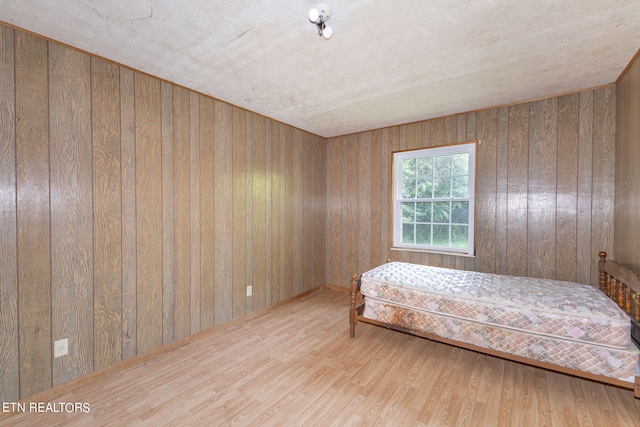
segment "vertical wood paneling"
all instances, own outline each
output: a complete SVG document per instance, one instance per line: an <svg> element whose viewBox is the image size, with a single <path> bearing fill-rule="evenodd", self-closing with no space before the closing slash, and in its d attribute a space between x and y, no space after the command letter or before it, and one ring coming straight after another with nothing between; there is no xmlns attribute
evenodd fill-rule
<svg viewBox="0 0 640 427"><path fill-rule="evenodd" d="M594 116L593 139L599 142L593 146L593 158L598 160L593 163L592 219L592 241L591 260L598 259L598 251L605 250L615 259L615 254L613 250L613 229L615 182L615 122L616 91L614 85L594 90L593 112ZM591 272L591 280L596 284L598 273L597 268L593 268Z"/></svg>
<svg viewBox="0 0 640 427"><path fill-rule="evenodd" d="M291 255L290 250L290 245L287 239L289 238L287 228L291 223L287 221L287 186L290 181L291 177L287 172L289 169L286 161L288 147L287 138L287 134L290 134L290 130L285 126L279 123L279 134L278 139L280 146L280 155L278 160L280 196L279 204L280 230L280 248L279 252L281 261L279 265L280 272L279 289L280 300L284 299L287 292L288 271L290 271L290 263L286 262Z"/></svg>
<svg viewBox="0 0 640 427"><path fill-rule="evenodd" d="M251 265L253 290L252 309L256 310L266 306L267 261L266 256L266 145L266 122L264 116L254 115L252 124L253 128L253 148L252 153L253 159L252 163L253 185L251 190L253 214L252 224L253 244L252 248L253 254L253 264Z"/></svg>
<svg viewBox="0 0 640 427"><path fill-rule="evenodd" d="M372 237L370 230L373 215L372 210L376 209L372 203L372 169L372 147L371 132L358 133L357 146L357 165L358 177L357 182L358 186L357 190L358 222L358 243L357 247L358 255L357 265L362 271L366 271L373 267L371 263L371 255Z"/></svg>
<svg viewBox="0 0 640 427"><path fill-rule="evenodd" d="M295 237L293 233L293 220L295 213L293 210L294 178L293 160L294 142L294 130L287 127L284 130L284 171L285 180L283 205L284 213L284 269L284 279L283 283L284 287L283 294L288 295L294 293L294 261L297 256L294 251L293 241Z"/></svg>
<svg viewBox="0 0 640 427"><path fill-rule="evenodd" d="M135 110L135 84L134 73L130 70L120 68L120 83L121 157L121 176L122 184L121 189L122 211L122 348L123 360L137 355L137 254L136 188L135 181L136 177Z"/></svg>
<svg viewBox="0 0 640 427"><path fill-rule="evenodd" d="M424 146L423 139L423 122L417 122L406 125L406 141L405 150L421 148ZM441 134L445 133L443 127L444 123L442 119L436 119L430 122L433 123L438 123Z"/></svg>
<svg viewBox="0 0 640 427"><path fill-rule="evenodd" d="M272 289L274 285L273 276L273 263L272 265L274 243L272 231L274 226L272 205L273 201L272 179L273 173L272 166L272 132L273 120L266 118L265 123L265 175L263 176L265 188L265 262L266 275L265 280L265 305L268 306L272 304ZM324 151L324 143L319 145ZM323 209L317 209L323 214ZM323 259L322 256L317 258ZM322 177L324 180L324 173Z"/></svg>
<svg viewBox="0 0 640 427"><path fill-rule="evenodd" d="M555 245L556 227L555 216L556 212L557 138L557 98L552 98L531 103L530 112L529 186L528 191L528 275L533 277L550 278L555 278L555 265L556 249Z"/></svg>
<svg viewBox="0 0 640 427"><path fill-rule="evenodd" d="M293 294L298 294L304 290L303 276L304 238L304 205L303 201L304 181L304 169L305 167L303 155L303 136L300 130L294 128L293 135L292 156L293 167L292 188L292 209L293 228L292 233L293 243L292 247L293 253L297 255L289 259L293 266Z"/></svg>
<svg viewBox="0 0 640 427"><path fill-rule="evenodd" d="M174 208L173 212L174 220L174 304L173 311L165 314L170 317L173 313L175 325L175 339L179 339L189 335L191 330L191 202L190 179L191 154L190 143L190 128L189 119L190 115L189 92L182 88L174 88L172 100L173 146L173 184Z"/></svg>
<svg viewBox="0 0 640 427"><path fill-rule="evenodd" d="M292 128L187 91L187 113L176 119L172 100L176 87L113 65L105 67L117 75L100 76L102 63L90 69L88 56L56 46L49 71L47 43L16 31L14 66L6 55L13 43L4 39L14 31L3 28L0 60L1 137L10 140L11 125L4 126L11 99L3 94L15 79L15 236L18 307L20 394L21 398L54 385L52 365L60 382L116 360L118 350L124 359L175 339L174 265L165 261L178 259L175 225L181 213L175 188L186 189L188 223L186 301L185 334L234 317L232 267L237 261L234 231L234 196L245 202L242 242L251 250L240 255L244 263L243 278L253 281L255 297L246 301L242 282L243 312L284 299L323 280L346 287L351 273L362 272L365 264L389 258L410 259L413 255L389 250L389 152L420 145L419 140L433 145L474 139L482 133L496 134L494 209L494 231L478 236L494 243L479 245L477 259L436 255L419 258L432 263L471 269L486 269L486 262L513 274L534 264L538 270L541 241L555 247L549 260L555 276L571 274L572 264L564 262L562 244L576 245L575 277L593 277L593 253L614 242L612 225L605 225L613 214L613 198L602 194L613 189L613 142L616 98L613 87L580 93L577 149L562 134L573 126L556 98L557 135L537 102L498 109L496 119L485 120L492 110L449 117L325 141ZM88 332L81 339L73 338L71 363L51 360L51 341L59 328L76 328L82 318ZM553 218L553 231L538 225L544 218L538 211L550 208L528 203L534 198L528 190L530 178L555 200L548 216ZM173 160L174 133L187 129L188 159L186 169ZM571 240L572 213L563 211L565 187L577 187L574 244ZM546 155L539 145L540 137L558 150L551 175L538 170ZM233 156L236 143L241 145L246 159L240 178L241 194L234 195L235 179ZM69 304L56 298L73 283L84 283ZM233 124L233 112L252 116L239 135ZM563 160L577 152L577 183L571 184L571 169ZM82 221L74 231L60 220L69 211ZM118 301L106 299L107 293L121 294L121 321L117 320ZM359 237L369 231L370 249L359 248ZM0 392L9 396L18 384L10 379ZM51 241L49 217L54 235L69 233L69 240ZM120 165L113 156L112 136L120 145ZM119 121L113 117L111 101L119 98ZM59 259L76 262L78 266L51 265ZM4 356L0 370L17 363ZM320 160L311 146L323 143ZM52 198L56 206L49 207L50 171ZM0 163L12 157L0 150ZM122 280L104 278L119 271ZM119 332L106 325L121 322ZM186 184L175 181L186 171ZM121 255L114 258L119 239ZM53 139L49 161L49 133ZM318 269L309 254L320 260ZM367 165L373 175L365 180ZM381 176L372 173L378 163ZM58 149L69 142L70 151ZM15 77L7 76L15 65ZM1 255L10 260L10 251Z"/></svg>
<svg viewBox="0 0 640 427"><path fill-rule="evenodd" d="M19 365L18 350L19 346L18 325L18 291L17 250L16 246L17 236L16 178L15 93L14 30L0 26L0 189L0 259L0 318L0 355L0 376L4 385L0 388L0 402L16 402L19 398Z"/></svg>
<svg viewBox="0 0 640 427"><path fill-rule="evenodd" d="M51 183L51 241L52 337L54 341L64 338L69 338L69 357L53 359L53 386L57 385L90 372L93 368L93 250L92 189L91 112L90 58L76 51L51 43L49 49L50 78L49 97Z"/></svg>
<svg viewBox="0 0 640 427"><path fill-rule="evenodd" d="M328 161L326 178L328 183L326 185L328 192L326 200L327 206L326 210L328 235L326 247L326 276L329 283L336 285L341 285L341 275L342 271L341 260L341 233L343 226L341 210L342 202L342 166L341 157L342 151L341 138L331 138L327 144L327 157Z"/></svg>
<svg viewBox="0 0 640 427"><path fill-rule="evenodd" d="M190 210L191 215L190 222L191 227L190 232L190 246L191 261L190 265L191 269L190 275L191 279L190 288L190 318L191 322L190 327L190 333L192 334L201 330L201 310L200 306L201 292L201 278L200 274L201 258L200 247L201 243L200 204L200 164L199 115L200 111L199 102L200 96L196 93L190 90L189 95L189 122L190 126L189 133L190 155Z"/></svg>
<svg viewBox="0 0 640 427"><path fill-rule="evenodd" d="M173 125L173 86L165 82L161 82L162 122L162 175L163 245L162 253L163 257L163 299L163 345L175 341L175 254L175 239L174 190L174 134Z"/></svg>
<svg viewBox="0 0 640 427"><path fill-rule="evenodd" d="M315 265L317 258L314 257L312 248L314 244L315 236L314 227L311 226L314 222L313 213L313 186L315 171L315 164L316 158L312 141L313 139L311 135L302 132L303 177L302 196L302 200L304 216L302 218L302 243L303 247L302 252L304 257L302 261L302 275L306 271L311 272L315 270ZM305 291L314 288L314 280L302 280L302 287Z"/></svg>
<svg viewBox="0 0 640 427"><path fill-rule="evenodd" d="M19 316L20 396L28 396L51 387L52 381L51 301L50 210L49 177L48 83L48 63L47 42L21 32L15 32L16 158L17 235L18 309Z"/></svg>
<svg viewBox="0 0 640 427"><path fill-rule="evenodd" d="M120 68L120 135L122 178L122 187L121 191L122 203L122 358L127 359L138 354L136 299L137 262L136 251L137 240L136 221L136 175L135 168L136 160L134 92L135 88L134 73L130 70Z"/></svg>
<svg viewBox="0 0 640 427"><path fill-rule="evenodd" d="M352 273L349 261L352 241L367 242L372 263L381 249L382 258L377 264L389 259L473 270L574 280L595 285L595 252L611 244L611 225L601 227L611 215L613 130L615 91L610 87L595 91L425 121L418 124L403 125L366 133L333 138L327 142L326 211L327 279L330 284L345 286L345 277ZM379 248L377 243L391 237L389 222L379 228L379 215L385 221L391 221L391 212L380 214L377 205L381 204L388 210L391 206L389 181L390 161L382 165L377 157L379 134L387 136L383 156L402 149L433 146L478 139L476 257L459 256L391 250L383 243ZM371 184L359 182L366 162L375 170L382 168L384 175L367 177ZM362 248L357 246L357 274L369 269L361 260ZM349 215L349 199L358 197L357 215ZM603 189L591 188L597 174ZM354 177L348 167L358 162L358 172ZM361 239L362 230L370 230L371 236ZM595 92L601 107L592 106ZM348 235L354 228L358 228L358 236ZM368 162L361 159L363 155L371 157ZM368 152L363 143L372 146ZM351 147L357 144L357 154ZM608 194L602 198L595 193ZM380 228L385 229L376 237Z"/></svg>
<svg viewBox="0 0 640 427"><path fill-rule="evenodd" d="M578 153L578 176L577 239L577 280L582 283L589 283L592 277L591 272L593 260L591 258L591 246L592 230L591 213L593 184L592 186L593 168L593 91L580 93L579 130Z"/></svg>
<svg viewBox="0 0 640 427"><path fill-rule="evenodd" d="M579 93L558 98L558 152L557 185L556 243L556 278L562 280L575 281L577 277L577 228L577 190L578 168L579 102Z"/></svg>
<svg viewBox="0 0 640 427"><path fill-rule="evenodd" d="M232 182L233 148L232 144L233 124L233 108L227 104L219 101L214 101L214 196L215 216L214 233L216 237L214 255L215 275L215 312L216 324L230 320L233 316L233 284L232 280L233 258L233 220L234 216L232 206L233 201L232 192L234 188Z"/></svg>
<svg viewBox="0 0 640 427"><path fill-rule="evenodd" d="M506 270L507 274L526 277L527 271L528 247L527 242L528 183L529 143L529 115L530 104L520 104L509 108L509 125L507 171L507 244L507 266Z"/></svg>
<svg viewBox="0 0 640 427"><path fill-rule="evenodd" d="M381 166L381 195L380 199L381 207L381 225L380 229L382 234L381 239L381 263L387 261L390 257L388 253L392 243L391 236L389 232L391 212L390 198L391 172L391 158L389 142L390 129L383 129L381 137L381 145L380 149L382 153Z"/></svg>
<svg viewBox="0 0 640 427"><path fill-rule="evenodd" d="M495 272L499 274L506 274L507 270L507 222L508 204L507 200L508 190L508 176L509 126L508 107L498 109L497 125L498 129L496 147L496 214L495 247L496 261Z"/></svg>
<svg viewBox="0 0 640 427"><path fill-rule="evenodd" d="M251 267L253 264L253 235L252 231L253 223L253 176L252 172L253 166L253 113L246 111L245 118L245 169L243 182L245 186L242 192L245 204L245 225L244 236L245 244L244 255L246 268L245 269L244 284L243 289L252 284L253 280L253 271ZM243 307L244 313L251 312L253 296L246 296L246 290L242 296L238 295L238 301Z"/></svg>
<svg viewBox="0 0 640 427"><path fill-rule="evenodd" d="M369 229L365 232L370 235L370 245L369 254L371 266L377 266L384 262L382 253L386 253L387 248L383 246L382 238L386 233L386 229L382 228L383 208L388 202L380 198L384 193L382 185L383 177L388 167L382 145L382 130L378 130L369 132L371 145L370 153L371 157L370 166L370 187L369 191L370 207L370 220Z"/></svg>
<svg viewBox="0 0 640 427"><path fill-rule="evenodd" d="M343 273L341 277L341 285L345 286L349 284L351 279L351 274L358 274L358 266L357 262L358 250L358 198L357 194L358 188L358 180L357 169L358 161L357 156L358 152L357 147L357 135L350 135L343 138L343 165L345 172L345 177L343 195L343 215L346 220L346 229L342 231L343 239L342 245L343 249Z"/></svg>
<svg viewBox="0 0 640 427"><path fill-rule="evenodd" d="M616 141L615 166L616 170L615 185L616 196L615 201L614 223L615 227L615 260L636 271L640 271L640 217L637 213L640 205L640 171L637 165L640 161L640 60L636 59L618 84L616 95Z"/></svg>
<svg viewBox="0 0 640 427"><path fill-rule="evenodd" d="M200 250L201 264L200 268L201 286L200 302L201 328L205 329L215 325L215 317L214 304L215 298L214 275L214 257L213 242L215 242L214 225L214 200L213 196L214 188L214 149L213 138L214 134L213 125L213 99L201 95L199 106L200 110L199 117L199 131L200 187L200 197L201 245Z"/></svg>
<svg viewBox="0 0 640 427"><path fill-rule="evenodd" d="M388 185L384 192L384 198L389 201L389 220L387 228L388 240L387 259L395 261L401 261L402 251L390 250L393 245L392 223L393 219L392 191L391 185L392 185L391 171L392 165L392 153L396 151L400 150L400 140L399 142L400 127L396 127L388 128L388 138L387 143L389 154L389 160L388 164L389 166Z"/></svg>
<svg viewBox="0 0 640 427"><path fill-rule="evenodd" d="M301 238L302 242L302 275L306 271L313 271L314 265L314 260L311 251L311 245L313 244L314 234L311 229L311 224L313 220L311 212L313 199L313 177L314 173L313 166L313 156L311 142L311 135L303 133L301 133L302 139L302 146L300 151L302 151L302 192L301 196L302 208L302 234ZM312 288L313 281L306 280L302 279L302 289L306 291Z"/></svg>
<svg viewBox="0 0 640 427"><path fill-rule="evenodd" d="M137 267L137 354L159 347L162 343L162 207L161 150L162 138L161 119L162 115L160 81L139 73L135 73L136 191L136 219L137 241L136 247Z"/></svg>
<svg viewBox="0 0 640 427"><path fill-rule="evenodd" d="M0 27L0 183L7 188L0 197L0 265L2 269L0 309L2 347L0 395L7 401L15 401L91 371L134 356L193 333L323 284L325 273L326 140L157 79L5 27ZM52 361L52 340L69 336L70 356ZM234 313L233 265L242 262L238 310ZM234 199L244 210L234 237ZM234 171L234 149L242 154L242 167ZM254 296L245 298L247 281L254 285ZM245 121L234 127L233 114Z"/></svg>
<svg viewBox="0 0 640 427"><path fill-rule="evenodd" d="M51 281L49 178L48 70L47 53L47 42L21 32L15 32L16 126L16 187L17 207L18 301L20 350L20 396L28 396L51 387L52 381L51 360Z"/></svg>
<svg viewBox="0 0 640 427"><path fill-rule="evenodd" d="M443 119L444 121L444 139L448 145L449 144L457 142L457 116L448 116Z"/></svg>
<svg viewBox="0 0 640 427"><path fill-rule="evenodd" d="M477 116L477 138L479 142L477 146L478 153L477 168L476 199L476 213L481 220L476 221L476 251L475 270L494 274L496 265L496 220L497 144L497 109L480 111Z"/></svg>
<svg viewBox="0 0 640 427"><path fill-rule="evenodd" d="M272 247L270 261L271 259L271 303L282 301L281 290L282 277L281 272L284 262L282 257L283 239L281 203L282 191L282 166L281 161L283 154L281 132L282 125L274 121L271 128L271 216L271 231Z"/></svg>
<svg viewBox="0 0 640 427"><path fill-rule="evenodd" d="M246 312L246 229L246 147L242 142L246 140L246 113L240 109L234 108L233 113L233 171L233 273L233 317L238 317Z"/></svg>
<svg viewBox="0 0 640 427"><path fill-rule="evenodd" d="M93 244L94 258L94 369L100 369L122 360L122 287L121 283L122 257L121 241L122 217L121 188L120 83L119 67L98 59L91 59L92 105L93 175L94 240Z"/></svg>
<svg viewBox="0 0 640 427"><path fill-rule="evenodd" d="M312 211L312 222L311 227L315 236L311 249L310 257L316 262L313 271L314 282L310 286L320 286L326 284L326 279L324 274L325 260L324 254L325 244L325 238L327 229L324 222L325 214L325 195L326 191L325 186L326 146L326 140L318 136L314 136L311 143L313 150L312 156L315 163L312 174L313 178Z"/></svg>

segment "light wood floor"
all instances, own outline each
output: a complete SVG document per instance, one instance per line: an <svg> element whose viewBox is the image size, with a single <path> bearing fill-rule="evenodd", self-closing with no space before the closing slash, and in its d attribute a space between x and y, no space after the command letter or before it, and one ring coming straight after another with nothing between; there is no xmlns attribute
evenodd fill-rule
<svg viewBox="0 0 640 427"><path fill-rule="evenodd" d="M217 327L187 345L87 384L58 398L53 402L86 402L90 404L90 413L60 414L17 414L0 422L6 425L30 426L39 425L195 425L345 425L515 426L640 426L640 401L634 399L631 391L547 371L444 345L366 324L359 324L355 340L348 337L348 293L322 288L297 300L248 318Z"/></svg>

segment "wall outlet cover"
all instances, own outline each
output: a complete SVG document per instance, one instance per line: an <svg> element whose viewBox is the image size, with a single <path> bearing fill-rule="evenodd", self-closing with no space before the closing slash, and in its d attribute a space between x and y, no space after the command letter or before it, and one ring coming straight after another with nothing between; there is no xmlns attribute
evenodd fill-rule
<svg viewBox="0 0 640 427"><path fill-rule="evenodd" d="M54 358L57 358L68 354L68 338L65 338L54 342Z"/></svg>

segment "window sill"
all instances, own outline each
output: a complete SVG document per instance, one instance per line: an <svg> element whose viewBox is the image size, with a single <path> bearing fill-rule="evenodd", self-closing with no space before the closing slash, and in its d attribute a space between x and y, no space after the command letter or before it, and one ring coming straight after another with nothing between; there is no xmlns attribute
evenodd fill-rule
<svg viewBox="0 0 640 427"><path fill-rule="evenodd" d="M442 251L426 249L405 248L395 247L391 247L390 250L393 251L402 251L413 252L426 253L443 255L458 256L460 257L475 258L475 254L464 253L460 252L447 251L441 250Z"/></svg>

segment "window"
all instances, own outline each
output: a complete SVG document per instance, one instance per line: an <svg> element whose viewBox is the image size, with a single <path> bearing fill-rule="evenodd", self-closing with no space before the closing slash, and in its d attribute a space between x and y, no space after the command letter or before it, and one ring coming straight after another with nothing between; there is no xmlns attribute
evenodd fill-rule
<svg viewBox="0 0 640 427"><path fill-rule="evenodd" d="M393 153L393 241L396 248L440 251L473 254L474 248L474 213L476 142Z"/></svg>

